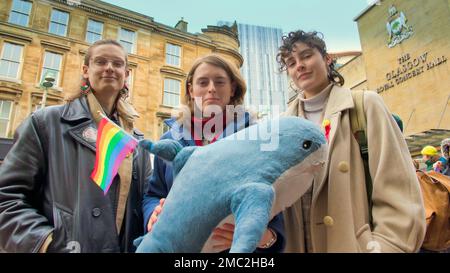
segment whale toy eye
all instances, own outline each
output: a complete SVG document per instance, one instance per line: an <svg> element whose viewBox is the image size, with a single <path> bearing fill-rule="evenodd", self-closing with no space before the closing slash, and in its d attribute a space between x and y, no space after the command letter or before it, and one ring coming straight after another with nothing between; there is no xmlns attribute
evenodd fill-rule
<svg viewBox="0 0 450 273"><path fill-rule="evenodd" d="M302 146L304 150L305 149L307 150L311 147L312 143L312 142L308 140L304 141Z"/></svg>

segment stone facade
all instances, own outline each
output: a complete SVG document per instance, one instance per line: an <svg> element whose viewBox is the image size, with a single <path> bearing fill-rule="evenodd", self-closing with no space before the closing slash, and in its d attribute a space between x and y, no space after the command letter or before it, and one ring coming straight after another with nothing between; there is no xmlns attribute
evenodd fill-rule
<svg viewBox="0 0 450 273"><path fill-rule="evenodd" d="M366 75L364 67L364 63L363 56L359 55L354 57L338 68L339 73L344 76L344 87L351 89L356 89L367 90L367 82Z"/></svg>
<svg viewBox="0 0 450 273"><path fill-rule="evenodd" d="M79 90L83 59L90 44L86 40L87 25L90 19L103 23L102 38L120 40L121 29L134 32L133 51L128 57L131 71L130 90L130 99L141 116L136 125L149 138L157 139L163 132L163 119L168 118L175 107L164 104L164 85L165 79L179 80L181 100L185 91L185 76L196 58L209 53L215 53L223 56L238 66L242 66L243 60L239 52L239 41L235 29L228 27L207 26L200 34L187 33L183 27L174 28L155 22L153 18L100 1L86 0L81 1L49 0L30 0L31 8L28 18L28 24L22 25L12 22L13 7L13 0L0 1L0 52L5 51L5 45L18 45L22 47L17 77L0 77L0 102L4 102L10 112L5 137L12 137L17 126L33 111L39 107L44 91L40 84L46 51L61 55L60 75L57 86L48 89L46 106L64 103L64 97ZM54 9L68 13L67 34L63 36L50 33L49 27ZM166 49L168 43L180 49L178 55L179 65L169 64L166 60ZM70 5L70 2L81 2L77 5Z"/></svg>
<svg viewBox="0 0 450 273"><path fill-rule="evenodd" d="M413 0L385 0L370 6L355 19L358 25L363 54L340 68L339 71L347 81L346 87L374 90L378 91L383 98L391 112L398 114L403 120L406 135L412 135L432 129L450 129L450 64L448 60L450 56L450 0L429 1Z"/></svg>

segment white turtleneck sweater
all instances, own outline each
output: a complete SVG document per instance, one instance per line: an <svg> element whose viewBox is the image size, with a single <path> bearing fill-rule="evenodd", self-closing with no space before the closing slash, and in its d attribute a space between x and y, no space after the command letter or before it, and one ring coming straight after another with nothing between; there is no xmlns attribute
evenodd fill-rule
<svg viewBox="0 0 450 273"><path fill-rule="evenodd" d="M304 94L302 91L299 95L299 99L303 105L303 109L305 114L305 118L321 126L323 117L322 114L324 110L327 101L333 84L329 84L327 87L314 97L307 99L304 98Z"/></svg>

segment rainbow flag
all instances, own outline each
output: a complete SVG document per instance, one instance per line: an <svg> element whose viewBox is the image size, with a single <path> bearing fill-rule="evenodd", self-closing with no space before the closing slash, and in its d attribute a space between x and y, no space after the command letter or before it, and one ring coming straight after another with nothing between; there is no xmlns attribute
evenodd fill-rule
<svg viewBox="0 0 450 273"><path fill-rule="evenodd" d="M106 195L111 185L113 180L117 173L120 165L123 160L128 154L132 153L139 141L127 133L121 128L104 116L99 124L98 128L96 146L96 155L95 166L91 176L94 182L104 191L104 195Z"/></svg>

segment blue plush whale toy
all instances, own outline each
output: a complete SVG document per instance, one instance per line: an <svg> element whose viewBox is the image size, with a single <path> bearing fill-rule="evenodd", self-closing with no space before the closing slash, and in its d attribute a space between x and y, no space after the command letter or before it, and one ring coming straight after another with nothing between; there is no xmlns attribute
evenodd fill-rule
<svg viewBox="0 0 450 273"><path fill-rule="evenodd" d="M182 147L177 141L165 140L153 143L145 139L139 143L152 153L173 163L175 180L166 200L162 211L151 232L136 240L137 252L162 252L166 253L199 252L207 247L210 236L214 228L231 214L235 219L235 231L230 252L254 252L271 218L295 202L309 187L314 175L324 163L326 155L326 139L318 126L307 120L295 117L282 117L277 119L267 120L249 127L212 144L202 147ZM277 140L272 150L262 151L264 140L255 137L268 130L272 132L272 137Z"/></svg>

